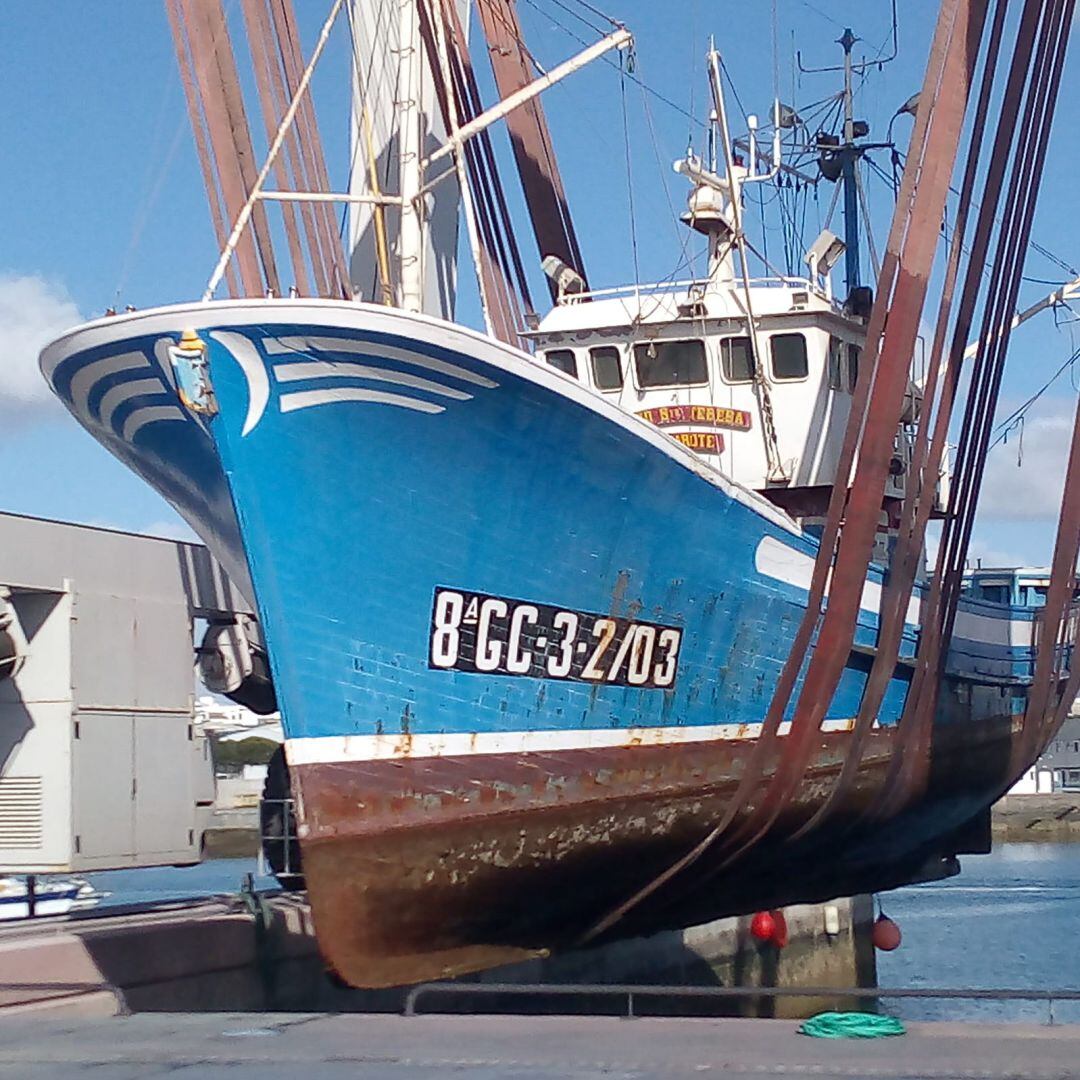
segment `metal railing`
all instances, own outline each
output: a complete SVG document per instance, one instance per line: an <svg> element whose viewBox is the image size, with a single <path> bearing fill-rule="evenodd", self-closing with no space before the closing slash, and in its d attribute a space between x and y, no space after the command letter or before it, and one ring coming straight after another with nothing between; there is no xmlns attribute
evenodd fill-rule
<svg viewBox="0 0 1080 1080"><path fill-rule="evenodd" d="M678 295L704 291L710 286L710 278L672 280L635 284L626 284L575 293L568 293L558 297L558 306L569 306L597 299L629 298L660 293ZM773 275L749 279L749 286L756 288L793 288L811 292L820 297L826 298L820 289L807 278L790 276Z"/></svg>
<svg viewBox="0 0 1080 1080"><path fill-rule="evenodd" d="M259 817L259 847L257 857L257 869L260 876L297 877L302 875L302 867L293 865L294 846L299 858L298 837L293 827L295 820L295 800L290 798L260 800ZM267 833L264 828L266 817L262 807L280 807L282 830L280 834ZM283 865L277 870L272 869L266 857L266 849L269 844L279 850Z"/></svg>
<svg viewBox="0 0 1080 1080"><path fill-rule="evenodd" d="M1043 1002L1047 1004L1049 1025L1055 1024L1053 1007L1056 1002L1080 1001L1080 989L991 989L843 987L779 987L681 986L641 984L533 984L432 982L418 985L410 990L404 1002L403 1016L418 1016L417 1003L422 997L434 995L451 996L459 995L584 997L597 996L625 999L625 1012L620 1014L630 1019L641 1014L635 1011L635 1002L642 998L702 999L807 998L880 1000L904 999Z"/></svg>

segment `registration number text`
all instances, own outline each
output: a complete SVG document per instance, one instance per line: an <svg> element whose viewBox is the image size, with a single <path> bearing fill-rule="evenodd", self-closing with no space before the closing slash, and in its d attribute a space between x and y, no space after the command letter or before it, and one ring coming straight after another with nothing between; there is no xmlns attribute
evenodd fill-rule
<svg viewBox="0 0 1080 1080"><path fill-rule="evenodd" d="M446 588L435 589L430 636L429 667L501 675L567 680L634 687L667 689L675 685L682 631L677 627L553 607L547 605Z"/></svg>

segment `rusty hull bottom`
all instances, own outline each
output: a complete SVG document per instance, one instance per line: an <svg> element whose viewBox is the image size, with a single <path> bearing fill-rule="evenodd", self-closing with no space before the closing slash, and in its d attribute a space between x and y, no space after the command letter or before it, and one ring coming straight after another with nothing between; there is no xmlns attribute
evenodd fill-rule
<svg viewBox="0 0 1080 1080"><path fill-rule="evenodd" d="M528 754L302 765L293 773L302 808L304 869L320 947L332 969L354 986L383 987L457 975L570 947L599 920L691 849L721 819L751 754L749 741ZM823 827L799 841L785 841L831 791L850 735L825 734L796 797L765 839L733 865L725 865L721 842L616 924L604 940L697 924L726 915L892 887L916 879L927 860L953 854L948 837L992 802L1006 786L1012 718L1001 716L959 736L936 735L930 781L922 799L899 819L871 824L869 818L883 790L892 739L890 732L876 732L854 784ZM764 791L764 781L739 814L748 815Z"/></svg>

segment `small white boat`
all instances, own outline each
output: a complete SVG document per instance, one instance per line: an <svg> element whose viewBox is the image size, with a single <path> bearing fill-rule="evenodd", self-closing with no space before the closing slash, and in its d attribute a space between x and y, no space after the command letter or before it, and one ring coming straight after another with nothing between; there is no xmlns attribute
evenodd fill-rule
<svg viewBox="0 0 1080 1080"><path fill-rule="evenodd" d="M59 880L35 882L33 902L33 916L51 916L68 914L72 911L91 907L103 896L82 878L65 878ZM27 879L19 877L0 877L0 921L24 919L31 917L31 899Z"/></svg>

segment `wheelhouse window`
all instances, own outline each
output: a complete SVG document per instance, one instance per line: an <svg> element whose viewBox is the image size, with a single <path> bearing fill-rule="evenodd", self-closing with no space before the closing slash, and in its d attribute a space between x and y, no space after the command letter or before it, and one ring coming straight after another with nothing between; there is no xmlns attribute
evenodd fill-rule
<svg viewBox="0 0 1080 1080"><path fill-rule="evenodd" d="M838 338L830 335L829 342L828 365L828 384L831 390L846 390L843 367L845 344Z"/></svg>
<svg viewBox="0 0 1080 1080"><path fill-rule="evenodd" d="M993 603L1002 604L1009 604L1011 600L1011 587L1007 584L981 584L977 590L980 598Z"/></svg>
<svg viewBox="0 0 1080 1080"><path fill-rule="evenodd" d="M546 363L573 377L578 379L577 361L573 350L565 349L548 350L545 354Z"/></svg>
<svg viewBox="0 0 1080 1080"><path fill-rule="evenodd" d="M613 346L600 346L589 349L590 362L594 384L600 391L611 391L621 389L623 385L623 375L618 347Z"/></svg>
<svg viewBox="0 0 1080 1080"><path fill-rule="evenodd" d="M774 334L770 340L773 378L778 381L791 381L805 379L808 375L808 356L805 336L800 333Z"/></svg>
<svg viewBox="0 0 1080 1080"><path fill-rule="evenodd" d="M847 347L847 374L848 390L853 393L857 383L861 353L861 347L850 343Z"/></svg>
<svg viewBox="0 0 1080 1080"><path fill-rule="evenodd" d="M721 367L724 380L730 383L744 383L752 381L754 373L754 362L752 345L749 336L724 338L720 342Z"/></svg>
<svg viewBox="0 0 1080 1080"><path fill-rule="evenodd" d="M678 341L656 341L634 345L634 358L638 384L643 388L689 385L706 383L708 379L704 341L698 340L682 340Z"/></svg>
<svg viewBox="0 0 1080 1080"><path fill-rule="evenodd" d="M1048 593L1048 586L1037 586L1031 585L1026 588L1025 604L1029 607L1045 607Z"/></svg>

